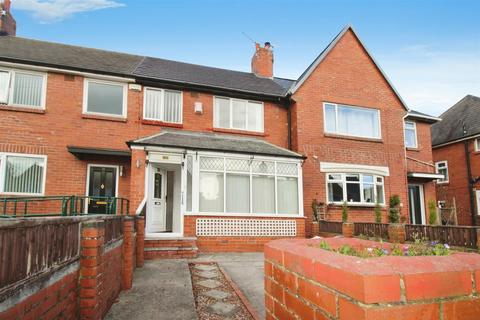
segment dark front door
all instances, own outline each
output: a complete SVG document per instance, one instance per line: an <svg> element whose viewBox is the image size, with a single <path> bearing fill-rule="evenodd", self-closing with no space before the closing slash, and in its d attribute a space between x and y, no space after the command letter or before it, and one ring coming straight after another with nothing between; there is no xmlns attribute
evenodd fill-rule
<svg viewBox="0 0 480 320"><path fill-rule="evenodd" d="M409 204L410 214L410 220L412 224L422 224L423 208L422 193L421 186L419 185L408 185Z"/></svg>
<svg viewBox="0 0 480 320"><path fill-rule="evenodd" d="M88 194L90 198L88 200L88 213L106 213L107 201L106 197L115 197L116 193L116 168L112 167L90 166L89 186L89 190Z"/></svg>

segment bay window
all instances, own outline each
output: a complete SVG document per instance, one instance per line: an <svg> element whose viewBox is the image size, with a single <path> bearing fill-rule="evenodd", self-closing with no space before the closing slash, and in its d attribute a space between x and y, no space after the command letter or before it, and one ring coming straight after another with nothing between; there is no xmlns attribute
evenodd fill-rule
<svg viewBox="0 0 480 320"><path fill-rule="evenodd" d="M83 111L87 114L96 114L117 117L126 117L127 107L127 88L126 84L99 80L86 79L84 87L84 102Z"/></svg>
<svg viewBox="0 0 480 320"><path fill-rule="evenodd" d="M35 108L44 109L45 105L46 74L42 73L19 70L6 70L0 69L0 104L7 104L19 107Z"/></svg>
<svg viewBox="0 0 480 320"><path fill-rule="evenodd" d="M324 103L324 130L326 133L342 135L377 139L381 138L380 121L380 114L379 110L370 108L358 107L329 103Z"/></svg>
<svg viewBox="0 0 480 320"><path fill-rule="evenodd" d="M264 108L263 103L254 101L221 97L214 97L214 126L217 128L234 129L258 132L264 132L264 127L263 118Z"/></svg>
<svg viewBox="0 0 480 320"><path fill-rule="evenodd" d="M375 175L359 173L327 173L327 198L329 203L335 203L339 204L346 202L349 204L360 204L372 205L376 203L384 204L384 177Z"/></svg>
<svg viewBox="0 0 480 320"><path fill-rule="evenodd" d="M6 194L35 195L41 195L44 193L44 189L46 169L46 157L37 155L11 154L0 154L0 192Z"/></svg>
<svg viewBox="0 0 480 320"><path fill-rule="evenodd" d="M227 157L207 156L201 155L198 161L199 170L198 177L199 213L253 214L262 215L279 214L299 214L299 172L298 163L266 159L262 160L258 159ZM188 155L187 157L187 172L188 170ZM187 191L187 205L189 197ZM188 186L188 175L187 177L187 188Z"/></svg>
<svg viewBox="0 0 480 320"><path fill-rule="evenodd" d="M183 108L182 103L182 91L167 90L154 88L145 88L144 93L144 111L143 118L147 120L152 120L178 124L182 123L182 112Z"/></svg>

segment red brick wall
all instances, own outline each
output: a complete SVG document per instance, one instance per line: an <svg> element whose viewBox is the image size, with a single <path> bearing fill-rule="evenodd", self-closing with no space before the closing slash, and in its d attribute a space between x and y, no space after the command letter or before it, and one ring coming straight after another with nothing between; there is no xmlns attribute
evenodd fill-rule
<svg viewBox="0 0 480 320"><path fill-rule="evenodd" d="M480 278L480 257L474 253L458 253L445 257L385 257L365 259L343 255L318 248L319 240L278 240L265 245L265 297L266 319L338 319L342 320L383 319L399 320L414 319L457 319L472 320L477 319L480 312L480 300L476 295ZM333 249L345 244L355 247L370 247L379 243L357 239L331 238L326 240Z"/></svg>
<svg viewBox="0 0 480 320"><path fill-rule="evenodd" d="M471 225L472 221L471 212L475 212L476 208L470 208L470 199L467 175L467 168L465 155L464 142L460 142L433 149L433 157L435 162L448 160L449 179L449 183L438 183L436 186L437 200L446 201L446 207L452 207L454 202L455 203L459 225ZM469 144L471 168L473 177L480 177L480 154L474 151L473 140L469 140ZM474 187L480 190L480 185L478 184Z"/></svg>
<svg viewBox="0 0 480 320"><path fill-rule="evenodd" d="M395 94L367 54L352 32L348 31L293 96L295 103L292 110L293 145L295 150L309 157L303 166L304 184L304 209L307 217L306 230L307 236L311 234L311 226L312 214L311 203L314 198L320 201L326 201L325 174L320 172L320 161L385 166L390 167L390 176L385 178L386 203L392 194L398 194L403 204L407 207L405 148L403 136L403 117L406 112ZM335 137L324 134L323 121L323 102L329 102L376 108L381 111L381 141L351 139ZM351 207L349 219L356 221L367 219L371 220L373 216L373 208L359 209ZM331 209L332 216L340 216L340 208Z"/></svg>
<svg viewBox="0 0 480 320"><path fill-rule="evenodd" d="M233 237L229 236L217 237L212 237L199 236L196 243L200 252L242 252L263 251L263 248L266 243L275 239L276 239L285 237ZM207 216L185 216L184 225L184 235L187 237L196 237L196 218L231 218L229 217L221 216L217 217ZM305 238L305 219L303 218L296 219L297 231L297 238ZM269 218L253 217L250 219L275 220L281 219L290 220L292 218ZM239 219L245 219L245 217L236 217ZM234 219L235 217L230 217Z"/></svg>
<svg viewBox="0 0 480 320"><path fill-rule="evenodd" d="M78 270L75 270L49 286L40 290L11 308L4 312L0 312L0 320L41 319L78 319L78 292L77 287L79 275Z"/></svg>
<svg viewBox="0 0 480 320"><path fill-rule="evenodd" d="M0 106L0 152L21 152L48 155L47 170L46 195L71 194L84 194L86 189L86 181L87 163L123 165L124 169L124 176L119 178L119 196L130 198L130 187L137 184L130 181L131 168L130 161L112 157L89 157L84 161L67 152L66 146L70 145L97 148L104 148L128 150L126 141L158 133L163 127L159 124L148 124L142 120L143 110L143 92L128 90L128 113L126 121L112 118L105 118L82 115L83 93L84 78L76 75L72 81L60 73L48 73L46 104L46 111L26 112L26 110L13 111L10 106ZM213 131L213 95L185 90L183 94L183 129L198 131ZM285 107L265 101L265 134L260 136L277 145L287 148L287 112ZM194 101L203 102L204 112L201 116L194 113ZM138 191L134 190L134 200L138 201ZM137 209L133 204L132 209ZM142 189L144 184L140 183Z"/></svg>

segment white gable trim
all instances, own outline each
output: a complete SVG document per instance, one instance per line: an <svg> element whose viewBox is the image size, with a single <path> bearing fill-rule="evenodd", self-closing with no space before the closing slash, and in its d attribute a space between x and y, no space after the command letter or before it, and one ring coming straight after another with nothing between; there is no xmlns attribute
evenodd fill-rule
<svg viewBox="0 0 480 320"><path fill-rule="evenodd" d="M379 166L364 165L352 164L340 163L320 162L320 172L337 173L366 173L384 176L389 176L389 167Z"/></svg>
<svg viewBox="0 0 480 320"><path fill-rule="evenodd" d="M315 60L300 77L288 92L293 95L303 84L310 76L316 68L325 58L336 45L339 41L346 33L349 30L351 30L365 50L373 62L396 95L402 104L406 111L410 111L407 105L396 89L383 70L374 58L368 49L365 45L361 40L351 25L347 25L333 40L327 47Z"/></svg>

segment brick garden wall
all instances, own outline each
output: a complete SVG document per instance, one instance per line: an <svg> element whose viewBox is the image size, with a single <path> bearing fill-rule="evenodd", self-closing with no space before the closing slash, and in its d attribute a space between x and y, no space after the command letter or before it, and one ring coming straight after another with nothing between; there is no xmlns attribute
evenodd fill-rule
<svg viewBox="0 0 480 320"><path fill-rule="evenodd" d="M383 319L403 319L448 320L452 319L475 320L480 313L480 256L473 253L458 253L442 257L387 257L364 259L339 254L317 248L319 240L277 240L265 245L265 293L266 319L286 320L291 319L338 319L342 320ZM374 242L357 239L347 239L327 239L332 248L346 243L354 247L363 247L372 246Z"/></svg>
<svg viewBox="0 0 480 320"><path fill-rule="evenodd" d="M136 237L133 226L135 219L118 216L111 216L106 218L123 220L123 233L118 237L110 239L106 238L105 229L106 220L99 215L89 217L53 218L51 219L74 219L81 225L80 246L76 255L59 268L55 267L44 270L38 274L34 274L0 289L0 320L23 319L100 319L106 314L118 296L121 290L129 289L132 284L132 275L137 262L135 247L141 245L136 243ZM4 236L6 231L0 228L0 236ZM143 243L143 234L137 239ZM137 263L140 267L143 263L143 258ZM53 227L51 233L56 234Z"/></svg>
<svg viewBox="0 0 480 320"><path fill-rule="evenodd" d="M184 216L185 221L184 224L184 234L186 237L197 237L197 245L199 251L204 252L248 252L263 251L264 245L270 241L281 238L286 238L284 237L243 237L221 236L212 237L198 236L196 234L196 218L236 218L234 217L229 217L221 216L217 217L207 216ZM305 237L305 218L299 218L295 219L296 223L297 233L296 237L301 238ZM272 219L278 220L280 219L293 220L290 218L270 218L252 217L251 219L273 220ZM238 219L248 219L248 217L238 217Z"/></svg>

